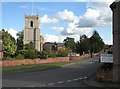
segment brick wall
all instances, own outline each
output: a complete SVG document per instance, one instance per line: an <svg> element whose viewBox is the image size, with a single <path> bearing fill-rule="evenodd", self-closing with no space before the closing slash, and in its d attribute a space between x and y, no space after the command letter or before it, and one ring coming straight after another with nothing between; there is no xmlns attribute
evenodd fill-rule
<svg viewBox="0 0 120 89"><path fill-rule="evenodd" d="M87 58L90 56L87 54L80 56L64 57L51 58L43 59L31 59L17 60L0 60L0 66L10 66L23 65L36 64L49 63L62 62L69 62L71 60L78 60ZM97 56L99 54L94 54L94 56Z"/></svg>
<svg viewBox="0 0 120 89"><path fill-rule="evenodd" d="M0 67L1 65L4 66L10 66L23 65L32 64L36 64L49 63L62 62L68 62L69 61L69 57L60 57L56 58L50 58L42 60L43 59L31 59L17 60L4 60L0 61Z"/></svg>

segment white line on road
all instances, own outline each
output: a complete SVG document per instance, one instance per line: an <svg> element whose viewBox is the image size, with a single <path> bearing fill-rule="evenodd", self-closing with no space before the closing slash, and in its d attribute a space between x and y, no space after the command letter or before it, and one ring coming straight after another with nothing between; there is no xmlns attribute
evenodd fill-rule
<svg viewBox="0 0 120 89"><path fill-rule="evenodd" d="M71 81L77 81L79 79L74 79Z"/></svg>
<svg viewBox="0 0 120 89"><path fill-rule="evenodd" d="M49 83L46 85L50 85L48 86L53 85L56 83Z"/></svg>
<svg viewBox="0 0 120 89"><path fill-rule="evenodd" d="M59 83L64 83L64 81L58 81L60 82L56 82Z"/></svg>
<svg viewBox="0 0 120 89"><path fill-rule="evenodd" d="M81 80L84 78L79 78Z"/></svg>
<svg viewBox="0 0 120 89"><path fill-rule="evenodd" d="M72 82L72 80L68 80L65 82Z"/></svg>
<svg viewBox="0 0 120 89"><path fill-rule="evenodd" d="M84 77L85 80L87 77Z"/></svg>
<svg viewBox="0 0 120 89"><path fill-rule="evenodd" d="M40 85L38 86L47 86L44 84Z"/></svg>

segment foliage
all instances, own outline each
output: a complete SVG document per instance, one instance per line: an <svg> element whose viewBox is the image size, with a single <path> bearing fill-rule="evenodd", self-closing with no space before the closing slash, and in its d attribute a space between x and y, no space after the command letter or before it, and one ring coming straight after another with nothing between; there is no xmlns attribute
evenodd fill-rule
<svg viewBox="0 0 120 89"><path fill-rule="evenodd" d="M89 39L86 35L82 35L81 37L80 35L80 42L79 40L76 44L76 52L81 54L82 55L84 53L88 53L90 46Z"/></svg>
<svg viewBox="0 0 120 89"><path fill-rule="evenodd" d="M95 53L101 51L105 44L104 45L103 39L102 39L97 31L94 31L92 36L90 38L90 43L91 47L90 45L90 51Z"/></svg>
<svg viewBox="0 0 120 89"><path fill-rule="evenodd" d="M66 37L68 38L64 39L64 43L65 47L71 49L73 52L75 49L75 45L76 47L74 40L74 38Z"/></svg>
<svg viewBox="0 0 120 89"><path fill-rule="evenodd" d="M19 50L17 51L16 52L16 56L20 54L21 55L26 55L24 54L28 51L26 50Z"/></svg>
<svg viewBox="0 0 120 89"><path fill-rule="evenodd" d="M29 43L24 45L24 49L27 50L34 50L35 49L34 46L33 42L31 42Z"/></svg>
<svg viewBox="0 0 120 89"><path fill-rule="evenodd" d="M37 51L35 50L27 50L25 54L25 58L28 59L33 59L37 57Z"/></svg>
<svg viewBox="0 0 120 89"><path fill-rule="evenodd" d="M22 50L23 48L23 31L21 31L17 33L18 38L17 39L17 50Z"/></svg>
<svg viewBox="0 0 120 89"><path fill-rule="evenodd" d="M68 56L68 55L70 52L70 50L66 48L65 50L59 50L56 55L58 57L64 57Z"/></svg>
<svg viewBox="0 0 120 89"><path fill-rule="evenodd" d="M46 50L45 52L47 53L48 57L53 58L57 57L56 56L56 52L55 52L51 50Z"/></svg>
<svg viewBox="0 0 120 89"><path fill-rule="evenodd" d="M24 59L24 55L18 54L20 55L18 55L14 58L18 59L16 60L20 59Z"/></svg>
<svg viewBox="0 0 120 89"><path fill-rule="evenodd" d="M2 40L3 44L4 56L6 57L11 56L9 57L13 57L15 53L17 48L14 37L11 36L8 32L9 31L5 31L3 28L1 34L2 32Z"/></svg>
<svg viewBox="0 0 120 89"><path fill-rule="evenodd" d="M48 58L48 56L46 52L44 51L39 51L37 54L37 58L44 59Z"/></svg>

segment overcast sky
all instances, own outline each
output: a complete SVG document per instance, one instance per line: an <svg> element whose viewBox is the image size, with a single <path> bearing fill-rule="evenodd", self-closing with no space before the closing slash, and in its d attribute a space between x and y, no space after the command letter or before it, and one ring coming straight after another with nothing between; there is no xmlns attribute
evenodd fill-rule
<svg viewBox="0 0 120 89"><path fill-rule="evenodd" d="M100 35L103 39L106 44L112 44L112 12L109 7L109 6L114 0L109 1L105 0L105 2L99 2L95 0L94 1L96 2L92 2L84 0L73 0L76 2L68 2L71 0L66 0L66 2L54 2L56 1L50 2L33 2L33 15L35 15L38 13L40 17L40 34L42 34L44 36L45 42L61 42L67 37L71 37L75 38L75 41L78 41L80 36L80 35L85 34L89 37L91 36L93 31L96 30L98 31ZM4 0L4 2L2 2L2 27L0 27L1 28L5 28L13 37L17 38L16 33L23 30L24 28L24 19L25 13L28 15L32 15L32 3L30 2L26 2L23 0L24 2L11 2L15 0ZM12 1L10 2L7 1Z"/></svg>

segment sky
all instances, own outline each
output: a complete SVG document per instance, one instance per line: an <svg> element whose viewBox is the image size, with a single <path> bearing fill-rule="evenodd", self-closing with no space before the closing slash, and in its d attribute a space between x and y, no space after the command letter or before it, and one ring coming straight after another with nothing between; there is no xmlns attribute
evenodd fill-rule
<svg viewBox="0 0 120 89"><path fill-rule="evenodd" d="M91 36L94 30L98 31L103 40L106 44L111 44L113 43L112 38L112 12L109 7L109 6L114 0L109 1L105 0L105 2L99 2L98 0L93 2L88 1L84 0L76 0L63 2L62 1L57 2L53 1L49 2L48 1L44 2L37 1L37 0L33 2L33 1L28 2L24 0L21 0L24 2L14 2L14 0L3 0L2 4L0 4L0 5L2 11L2 15L1 13L0 17L2 17L2 27L0 27L1 29L3 28L8 31L11 35L17 39L16 33L17 33L20 31L24 30L24 20L25 14L28 15L37 15L37 12L40 17L40 34L44 36L44 41L47 42L63 42L63 41L66 37L70 37L75 38L75 41L78 41L80 37L80 35L86 34L89 38Z"/></svg>

